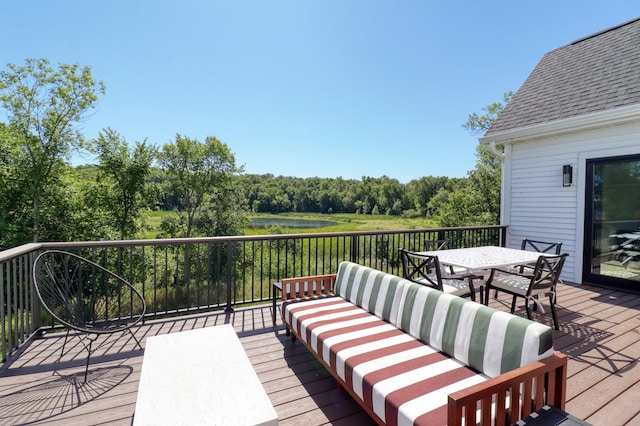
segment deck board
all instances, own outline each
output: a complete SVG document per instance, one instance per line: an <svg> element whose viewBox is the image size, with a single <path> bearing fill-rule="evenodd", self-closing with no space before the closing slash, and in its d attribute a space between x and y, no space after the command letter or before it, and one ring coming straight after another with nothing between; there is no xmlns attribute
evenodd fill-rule
<svg viewBox="0 0 640 426"><path fill-rule="evenodd" d="M65 333L54 333L27 343L17 356L0 369L0 424L84 425L89 424L130 425L134 412L143 354L129 334L112 338L93 355L87 385L82 385L86 352L76 337L68 341L64 357L58 359ZM640 424L640 407L637 403L640 392L640 296L608 289L568 283L560 286L558 304L560 330L554 332L554 346L569 356L567 411L596 425L603 424L610 426ZM230 314L219 312L168 319L148 321L136 329L136 335L143 345L147 337L180 331L231 323L238 334L242 344L278 414L281 425L365 425L373 423L363 410L338 387L335 381L300 343L292 344L285 335L279 319L276 326L272 325L270 304L238 310ZM491 305L504 311L509 309L510 298L500 295L497 301L492 299ZM551 326L551 316L543 299L546 313L534 313L534 318ZM524 310L520 305L517 312L522 315Z"/></svg>

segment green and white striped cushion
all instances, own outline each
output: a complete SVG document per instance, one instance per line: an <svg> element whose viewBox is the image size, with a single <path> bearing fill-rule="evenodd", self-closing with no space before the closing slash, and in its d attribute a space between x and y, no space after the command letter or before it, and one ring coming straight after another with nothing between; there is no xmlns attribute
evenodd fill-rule
<svg viewBox="0 0 640 426"><path fill-rule="evenodd" d="M411 284L411 282L394 275L354 263L345 261L340 264L337 274L335 288L335 294L388 322L395 323L403 286Z"/></svg>
<svg viewBox="0 0 640 426"><path fill-rule="evenodd" d="M553 349L551 327L448 294L414 283L404 287L398 310L397 326L408 333L435 348L455 358L490 377L494 377L519 367L552 355Z"/></svg>

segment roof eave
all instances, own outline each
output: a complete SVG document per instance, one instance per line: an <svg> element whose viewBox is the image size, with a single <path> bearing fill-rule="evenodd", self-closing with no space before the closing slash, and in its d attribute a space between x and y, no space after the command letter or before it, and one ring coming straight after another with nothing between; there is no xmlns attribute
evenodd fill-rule
<svg viewBox="0 0 640 426"><path fill-rule="evenodd" d="M480 144L503 144L514 143L534 139L544 138L550 136L556 136L561 134L581 132L589 130L634 122L640 122L640 103L621 107L582 115L540 124L503 131L488 135L479 138Z"/></svg>

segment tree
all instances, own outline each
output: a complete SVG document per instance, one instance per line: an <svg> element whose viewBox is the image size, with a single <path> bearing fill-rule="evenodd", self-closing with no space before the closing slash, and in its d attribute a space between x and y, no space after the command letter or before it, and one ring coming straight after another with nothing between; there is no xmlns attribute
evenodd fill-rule
<svg viewBox="0 0 640 426"><path fill-rule="evenodd" d="M377 202L380 212L386 214L400 215L402 212L403 202L405 198L404 186L396 179L393 179L386 176L383 176L376 180L377 194Z"/></svg>
<svg viewBox="0 0 640 426"><path fill-rule="evenodd" d="M442 188L444 188L448 180L448 178L444 176L440 177L427 176L419 179L410 181L407 185L407 194L411 203L420 216L428 216L434 213L428 207L430 201L438 192Z"/></svg>
<svg viewBox="0 0 640 426"><path fill-rule="evenodd" d="M234 179L225 187L218 187L202 210L200 214L196 216L194 223L194 227L199 234L209 236L229 236L242 235L247 224L248 220L247 213L248 209L245 195L237 181Z"/></svg>
<svg viewBox="0 0 640 426"><path fill-rule="evenodd" d="M164 145L159 155L159 162L171 181L174 189L180 196L178 206L173 207L183 214L183 237L192 237L195 219L209 202L216 199L232 182L232 177L242 170L235 165L235 158L227 146L214 137L207 136L203 142L177 134L175 142Z"/></svg>
<svg viewBox="0 0 640 426"><path fill-rule="evenodd" d="M500 219L501 159L497 158L486 145L478 145L476 149L477 162L474 170L469 172L469 176L465 185L453 191L439 208L440 226L460 226L498 224ZM503 95L504 103L496 102L482 109L484 114L471 113L466 123L461 126L474 135L484 134L512 98L513 94L510 90Z"/></svg>
<svg viewBox="0 0 640 426"><path fill-rule="evenodd" d="M509 91L503 94L503 102L495 102L483 108L484 114L473 113L469 115L466 123L461 126L474 135L479 135L484 134L502 111L510 101L513 96L513 91Z"/></svg>
<svg viewBox="0 0 640 426"><path fill-rule="evenodd" d="M14 167L12 167L12 159L15 155L17 148L14 138L9 128L4 123L0 123L0 248L9 247L13 241L14 234L12 217L15 216L16 201L13 196L16 188L15 173Z"/></svg>
<svg viewBox="0 0 640 426"><path fill-rule="evenodd" d="M31 230L34 242L40 239L45 196L50 195L48 188L57 186L57 179L64 173L65 163L73 148L80 145L83 140L82 134L75 128L76 124L82 121L84 114L95 105L99 94L104 94L104 84L93 79L90 67L81 67L77 65L61 64L55 70L46 59L27 59L24 66L8 64L9 71L0 71L0 100L8 118L8 126L19 147L12 160L24 183L22 189L32 205L31 217L32 221Z"/></svg>
<svg viewBox="0 0 640 426"><path fill-rule="evenodd" d="M100 132L99 137L93 143L92 150L97 154L99 162L100 178L106 180L106 201L105 208L110 211L114 226L118 231L121 239L134 236L139 227L136 223L140 216L140 210L145 203L144 192L147 178L150 174L152 161L155 157L155 149L146 144L146 141L136 142L134 149L130 150L126 140L114 130L107 128Z"/></svg>

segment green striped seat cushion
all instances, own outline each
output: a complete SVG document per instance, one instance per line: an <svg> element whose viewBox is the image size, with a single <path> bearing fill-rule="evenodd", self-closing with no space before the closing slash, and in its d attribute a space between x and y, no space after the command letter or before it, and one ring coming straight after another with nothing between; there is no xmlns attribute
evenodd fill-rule
<svg viewBox="0 0 640 426"><path fill-rule="evenodd" d="M403 287L412 283L411 282L394 275L354 263L345 261L340 264L338 269L334 291L337 295L386 321L393 323L397 320L397 311Z"/></svg>
<svg viewBox="0 0 640 426"><path fill-rule="evenodd" d="M552 355L553 351L552 330L548 326L451 295L418 284L412 283L403 287L398 309L398 319L397 326L411 335L490 377L494 377L506 372Z"/></svg>

